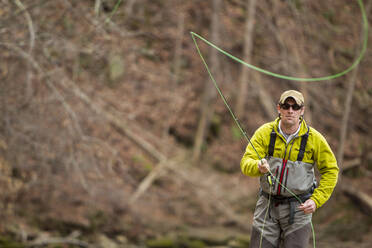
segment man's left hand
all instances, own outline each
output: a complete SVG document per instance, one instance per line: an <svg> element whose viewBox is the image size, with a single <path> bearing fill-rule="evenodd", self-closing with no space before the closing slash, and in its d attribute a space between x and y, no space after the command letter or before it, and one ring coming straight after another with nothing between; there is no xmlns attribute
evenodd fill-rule
<svg viewBox="0 0 372 248"><path fill-rule="evenodd" d="M316 209L316 204L312 199L308 199L308 200L304 202L304 203L299 206L299 210L300 209L306 214L314 213Z"/></svg>

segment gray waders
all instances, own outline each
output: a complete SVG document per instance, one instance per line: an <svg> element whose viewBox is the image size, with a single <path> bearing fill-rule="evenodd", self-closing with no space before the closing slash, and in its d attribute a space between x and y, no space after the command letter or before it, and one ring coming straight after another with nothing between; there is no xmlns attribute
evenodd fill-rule
<svg viewBox="0 0 372 248"><path fill-rule="evenodd" d="M315 179L313 165L302 162L308 137L309 131L301 137L301 144L298 153L297 161L292 161L281 158L273 157L277 133L273 130L271 134L268 155L268 161L270 168L274 175L280 183L275 180L269 184L265 176L260 178L261 188L260 195L255 210L252 230L250 248L276 248L280 247L289 248L307 248L308 246L311 233L311 222L312 214L306 214L299 208L300 202L291 194L294 193L303 202L310 198L314 189L314 183Z"/></svg>

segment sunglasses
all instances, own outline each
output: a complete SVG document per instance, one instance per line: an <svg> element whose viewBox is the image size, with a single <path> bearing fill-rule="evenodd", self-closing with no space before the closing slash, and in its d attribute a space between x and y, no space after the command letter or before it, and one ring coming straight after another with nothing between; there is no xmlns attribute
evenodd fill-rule
<svg viewBox="0 0 372 248"><path fill-rule="evenodd" d="M293 110L299 110L304 106L296 104L291 104L293 105L286 103L283 104L280 104L280 106L282 109L287 110L288 110L291 106Z"/></svg>

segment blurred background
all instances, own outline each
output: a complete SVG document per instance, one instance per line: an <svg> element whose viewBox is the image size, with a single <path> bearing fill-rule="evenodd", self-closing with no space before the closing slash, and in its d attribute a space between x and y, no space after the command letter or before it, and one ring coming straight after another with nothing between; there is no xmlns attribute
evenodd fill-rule
<svg viewBox="0 0 372 248"><path fill-rule="evenodd" d="M248 247L252 217L259 187L257 178L249 178L241 175L239 162L247 144L216 91L197 52L190 33L195 32L242 60L275 73L306 78L332 75L347 69L361 53L364 34L361 11L357 0L324 1L320 0L188 0L0 0L0 247L94 247L98 248L141 247ZM335 79L311 83L290 81L271 77L242 66L197 39L198 44L216 80L249 137L261 125L277 117L276 104L283 90L296 89L304 93L306 104L305 120L325 136L336 156L341 170L339 183L331 199L313 215L317 247L372 247L372 145L371 141L372 87L371 51L369 47L362 61L350 73ZM372 0L363 0L368 18L371 12Z"/></svg>

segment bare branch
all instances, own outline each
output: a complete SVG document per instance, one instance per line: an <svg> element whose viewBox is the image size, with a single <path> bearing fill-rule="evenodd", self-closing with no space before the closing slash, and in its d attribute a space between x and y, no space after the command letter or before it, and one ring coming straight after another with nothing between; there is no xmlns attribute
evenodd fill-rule
<svg viewBox="0 0 372 248"><path fill-rule="evenodd" d="M110 113L106 111L100 106L96 104L82 91L74 84L70 82L69 88L73 93L87 104L93 110L98 114L102 115L114 125L118 130L122 132L152 157L158 161L166 160L166 156L160 152L153 146L138 135L133 132L123 120Z"/></svg>
<svg viewBox="0 0 372 248"><path fill-rule="evenodd" d="M33 50L35 42L35 34L33 22L31 17L29 13L25 7L20 0L15 0L16 5L24 12L25 17L27 21L30 34L30 42L29 53Z"/></svg>
<svg viewBox="0 0 372 248"><path fill-rule="evenodd" d="M157 178L159 178L165 172L166 164L164 163L168 163L165 161L161 161L156 167L156 168L151 171L142 181L137 188L137 189L132 195L129 200L129 205L133 205L147 190Z"/></svg>
<svg viewBox="0 0 372 248"><path fill-rule="evenodd" d="M341 188L344 194L349 197L352 201L352 202L357 204L360 208L361 206L362 211L366 212L366 214L371 215L372 213L372 198L368 195L358 189L351 186L349 182L348 184L341 184Z"/></svg>
<svg viewBox="0 0 372 248"><path fill-rule="evenodd" d="M202 150L203 145L208 131L208 127L212 118L214 114L214 109L211 105L212 101L216 96L216 91L211 83L207 83L204 87L202 99L200 109L201 107L200 115L194 141L193 153L192 157L194 162L198 162L200 158ZM219 17L222 7L222 1L218 0L212 1L213 9L212 19L211 26L211 37L212 41L218 44L220 37L220 21ZM219 57L218 57L216 49L212 49L210 57L211 65L211 73L214 74L217 81L220 74L218 72L220 65Z"/></svg>
<svg viewBox="0 0 372 248"><path fill-rule="evenodd" d="M244 61L251 64L252 58L252 52L254 37L254 33L256 6L257 0L250 0L246 2L246 6L249 13L246 15L244 37L244 46L243 51ZM241 68L241 74L239 80L239 89L237 94L237 98L235 108L237 117L243 115L245 103L248 95L248 88L251 83L251 74L249 69L242 65ZM265 98L264 101L270 101L270 98Z"/></svg>

